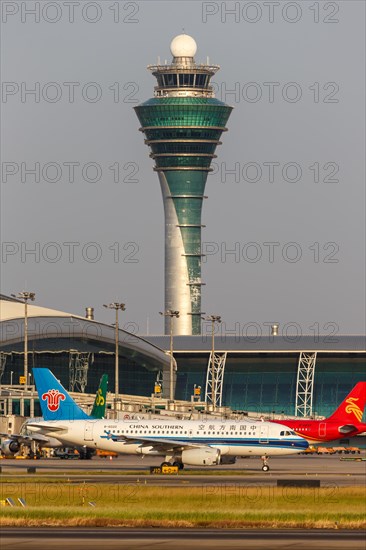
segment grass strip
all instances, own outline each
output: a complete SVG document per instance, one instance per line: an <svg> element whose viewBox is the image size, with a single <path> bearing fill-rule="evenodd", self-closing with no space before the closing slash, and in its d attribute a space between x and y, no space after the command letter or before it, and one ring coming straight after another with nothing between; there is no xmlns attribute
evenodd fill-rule
<svg viewBox="0 0 366 550"><path fill-rule="evenodd" d="M3 506L0 510L0 526L86 526L105 527L109 526L132 527L170 527L275 528L333 528L366 529L366 487L341 487L305 488L231 485L223 483L198 487L151 487L134 483L126 485L81 483L77 484L31 483L7 485L0 498L12 497L15 502L18 497L24 498L27 504L26 508ZM95 502L95 508L88 505L89 500Z"/></svg>

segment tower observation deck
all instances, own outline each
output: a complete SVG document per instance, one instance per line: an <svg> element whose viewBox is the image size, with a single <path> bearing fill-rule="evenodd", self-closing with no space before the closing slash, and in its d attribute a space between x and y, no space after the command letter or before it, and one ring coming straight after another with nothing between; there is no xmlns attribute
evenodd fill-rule
<svg viewBox="0 0 366 550"><path fill-rule="evenodd" d="M134 108L141 124L140 130L145 134L145 142L151 149L150 155L155 161L154 170L158 173L164 202L165 222L165 308L179 310L180 316L174 323L174 333L181 335L196 335L201 333L201 279L201 232L202 226L201 217L205 186L212 159L216 158L215 151L217 145L221 144L220 138L233 108L215 98L210 80L219 68L215 65L196 63L194 57L197 47L193 38L182 33L173 39L170 46L173 57L171 64L148 65L148 68L157 79L154 97ZM169 333L170 318L165 317L165 334Z"/></svg>

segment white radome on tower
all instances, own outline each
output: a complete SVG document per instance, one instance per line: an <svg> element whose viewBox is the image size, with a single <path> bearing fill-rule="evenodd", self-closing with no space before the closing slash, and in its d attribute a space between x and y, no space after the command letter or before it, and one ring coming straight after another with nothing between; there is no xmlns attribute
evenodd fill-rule
<svg viewBox="0 0 366 550"><path fill-rule="evenodd" d="M196 53L197 49L197 45L195 40L191 36L184 34L180 34L175 37L171 42L170 46L171 54L175 57L191 57L193 58Z"/></svg>

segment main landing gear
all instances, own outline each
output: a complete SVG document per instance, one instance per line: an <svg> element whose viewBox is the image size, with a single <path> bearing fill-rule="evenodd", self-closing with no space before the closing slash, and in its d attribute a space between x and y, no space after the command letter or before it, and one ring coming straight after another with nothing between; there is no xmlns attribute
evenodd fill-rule
<svg viewBox="0 0 366 550"><path fill-rule="evenodd" d="M269 469L268 461L269 457L266 455L265 455L261 457L261 459L263 464L262 466L262 470L266 472L269 471L270 467Z"/></svg>

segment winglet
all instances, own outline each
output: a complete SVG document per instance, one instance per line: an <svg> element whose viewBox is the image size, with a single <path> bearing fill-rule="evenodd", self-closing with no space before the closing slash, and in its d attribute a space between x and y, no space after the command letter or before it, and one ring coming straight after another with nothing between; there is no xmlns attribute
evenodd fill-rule
<svg viewBox="0 0 366 550"><path fill-rule="evenodd" d="M54 376L49 369L43 368L33 368L33 374L38 394L43 417L46 421L59 420L78 420L90 418L75 402L58 380Z"/></svg>

